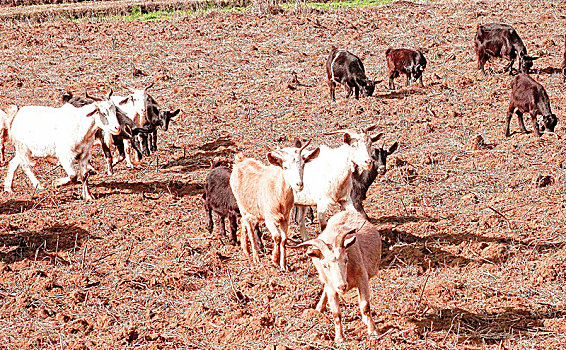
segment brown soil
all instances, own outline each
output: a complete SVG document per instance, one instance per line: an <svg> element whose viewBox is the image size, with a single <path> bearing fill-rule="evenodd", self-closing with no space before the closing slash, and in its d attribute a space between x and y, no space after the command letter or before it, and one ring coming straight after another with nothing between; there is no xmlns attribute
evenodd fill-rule
<svg viewBox="0 0 566 350"><path fill-rule="evenodd" d="M490 1L467 4L456 2L397 3L371 8L324 11L298 11L263 16L218 12L150 23L105 21L0 24L0 104L3 109L8 103L58 105L63 91L83 92L87 86L126 94L121 85L143 86L155 79L152 95L166 108L183 109L167 134L161 133L160 150L130 170L120 163L114 176L106 176L99 146L94 150L93 165L101 172L89 178L96 201L86 203L79 198L80 185L34 193L21 171L15 179L15 194L0 194L0 342L8 349L105 349L128 348L159 349L261 349L278 344L293 349L333 349L332 315L312 310L322 289L311 263L302 251L290 251L290 273L280 273L264 255L260 264L254 264L215 232L208 234L201 195L208 164L217 154L230 157L235 149L242 149L246 155L264 159L268 147L289 145L296 136L338 146L340 137L321 135L326 131L378 123L388 145L399 140L400 150L389 159L388 172L371 187L365 207L385 239L382 269L371 282L373 315L380 335L370 339L360 318L355 292L349 292L342 304L347 349L557 349L565 347L566 223L565 193L564 86L561 74L533 74L546 87L559 121L555 135L520 134L514 118L511 138L503 136L503 119L508 105L510 76L500 73L505 63L496 60L489 65L496 73L485 77L478 73L472 43L477 24L496 21L514 25L532 55L542 56L534 66L550 73L561 64L566 7L563 2ZM381 79L375 97L347 101L341 91L336 103L329 101L323 65L331 45L345 47L361 57L371 78ZM412 86L388 92L384 52L389 47L422 47L429 63L424 76L425 88ZM45 184L63 173L60 166L41 160L34 168ZM148 74L133 77L132 65ZM310 235L316 235L316 225L309 225ZM268 253L272 242L265 233ZM293 224L291 234L297 236L298 228Z"/></svg>

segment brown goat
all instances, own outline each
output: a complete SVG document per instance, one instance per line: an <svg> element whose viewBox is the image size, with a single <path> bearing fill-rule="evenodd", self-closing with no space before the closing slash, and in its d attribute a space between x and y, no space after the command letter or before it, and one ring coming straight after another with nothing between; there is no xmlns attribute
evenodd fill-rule
<svg viewBox="0 0 566 350"><path fill-rule="evenodd" d="M416 50L404 49L395 49L389 48L386 52L386 58L389 74L389 87L391 90L395 90L394 78L398 77L401 73L406 75L406 85L409 85L410 80L414 81L419 80L421 88L423 87L422 74L427 64L427 62L422 52Z"/></svg>

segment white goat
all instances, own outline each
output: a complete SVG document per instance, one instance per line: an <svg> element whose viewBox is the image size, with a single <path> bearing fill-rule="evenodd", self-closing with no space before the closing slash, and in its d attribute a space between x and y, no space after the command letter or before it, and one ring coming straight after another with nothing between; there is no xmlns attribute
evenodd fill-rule
<svg viewBox="0 0 566 350"><path fill-rule="evenodd" d="M319 280L323 283L324 287L320 300L315 308L320 312L325 312L327 301L333 315L335 326L335 342L340 343L344 338L338 295L343 295L354 287L358 292L358 300L363 322L367 325L369 335L376 335L376 328L371 316L369 279L378 272L381 255L381 238L378 230L359 213L350 211L343 211L330 218L327 227L317 238L304 242L295 247L308 247L307 252L318 272Z"/></svg>
<svg viewBox="0 0 566 350"><path fill-rule="evenodd" d="M324 146L320 146L320 155L314 160L305 166L304 173L304 191L294 193L302 240L307 239L305 223L304 219L306 207L316 205L318 220L322 231L326 225L326 214L331 204L340 204L343 209L356 211L350 195L352 188L352 172L357 171L369 170L372 164L371 151L372 142L377 141L383 134L372 136L368 134L378 126L374 125L365 129L360 133L348 130L342 130L326 133L328 135L344 133L344 145L334 149Z"/></svg>
<svg viewBox="0 0 566 350"><path fill-rule="evenodd" d="M148 101L150 101L150 98L146 91L155 84L152 82L151 84L143 89L134 89L130 87L126 87L133 93L128 96L112 96L111 99L119 110L135 123L138 127L142 127L146 124L147 118ZM131 147L130 140L124 139L123 141L124 145L125 157L127 166L131 168L133 167L131 160L130 153ZM108 135L104 135L105 141L110 138ZM123 157L116 160L118 162L123 160Z"/></svg>
<svg viewBox="0 0 566 350"><path fill-rule="evenodd" d="M254 229L257 223L264 221L274 241L272 260L273 264L279 267L283 270L287 270L286 261L286 244L290 212L294 205L293 191L301 191L303 187L303 166L317 157L319 152L318 148L312 151L300 154L308 144L301 148L283 148L268 153L267 157L271 165L266 166L254 159L248 158L244 159L238 154L230 178L230 185L241 214L241 245L244 252L248 254L248 241L250 242L254 262L259 262L258 249L258 239Z"/></svg>
<svg viewBox="0 0 566 350"><path fill-rule="evenodd" d="M8 119L12 120L9 134L16 150L14 158L10 161L4 184L4 190L11 193L14 174L20 164L35 188L40 189L44 188L29 167L34 164L31 157L57 157L68 176L54 180L53 185L58 187L77 180L77 174L73 167L74 160L78 159L80 180L83 180L83 198L89 200L93 199L88 189L85 179L91 147L94 141L95 133L98 129L116 135L120 133L120 126L116 117L116 110L114 105L110 100L99 101L79 108L66 104L57 108L41 106L25 106L8 114Z"/></svg>

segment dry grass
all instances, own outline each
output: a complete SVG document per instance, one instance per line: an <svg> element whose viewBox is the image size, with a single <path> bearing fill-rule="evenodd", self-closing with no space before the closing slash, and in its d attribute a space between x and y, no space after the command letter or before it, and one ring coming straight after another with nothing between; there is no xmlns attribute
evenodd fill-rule
<svg viewBox="0 0 566 350"><path fill-rule="evenodd" d="M289 144L298 135L317 143L339 145L339 139L322 135L323 131L378 123L387 144L399 140L400 150L389 159L389 172L371 187L365 207L385 239L382 269L372 283L372 310L381 335L369 339L359 315L355 293L349 293L343 305L347 349L559 349L565 347L566 253L564 84L559 74L533 74L547 89L559 121L555 135L503 135L503 118L509 98L509 77L498 73L483 78L477 71L471 41L477 24L498 21L514 25L531 53L540 56L536 68L560 67L563 47L564 5L548 2L503 1L486 3L428 2L419 5L402 2L371 8L268 14L212 12L157 22L0 23L3 59L0 63L0 107L9 103L55 105L64 91L84 91L85 87L119 88L119 83L141 87L156 79L152 95L167 108L183 109L155 155L131 170L119 165L115 176L91 176L92 190L99 200L87 204L79 199L77 187L34 193L21 172L15 179L15 194L0 196L0 341L8 348L110 349L115 348L264 349L267 345L282 344L294 349L334 349L331 315L312 311L321 288L309 260L300 251L289 254L289 274L272 269L265 256L258 265L243 257L238 248L223 244L221 238L206 231L201 195L207 164L217 155L228 156L238 147L248 155L263 159L266 148ZM387 81L381 81L373 98L345 100L342 92L334 104L328 98L323 66L331 45L346 47L363 59L370 78L386 79L384 52L388 47L422 47L428 60L423 89L413 86L395 91L386 90ZM62 172L60 168L44 161L35 166L46 183ZM475 150L468 150L468 142L480 134L485 142ZM536 179L549 174L554 180L550 185L538 188ZM150 74L147 78L131 76L131 64ZM98 147L94 155L95 168L105 169ZM498 72L504 65L497 60L490 65Z"/></svg>

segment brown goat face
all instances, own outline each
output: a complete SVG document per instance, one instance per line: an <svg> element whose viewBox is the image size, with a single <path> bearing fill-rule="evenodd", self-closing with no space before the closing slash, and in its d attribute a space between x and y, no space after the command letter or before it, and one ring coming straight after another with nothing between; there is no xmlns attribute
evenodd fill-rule
<svg viewBox="0 0 566 350"><path fill-rule="evenodd" d="M335 246L327 245L321 241L321 243L326 245L329 249L322 249L314 245L309 247L307 251L307 255L313 258L313 262L317 268L318 272L322 275L331 289L341 295L342 295L350 289L348 282L348 256L347 249L355 243L356 236L345 239L343 245L339 246Z"/></svg>
<svg viewBox="0 0 566 350"><path fill-rule="evenodd" d="M384 175L386 172L386 161L387 157L396 151L398 147L398 143L396 141L388 150L383 147L373 149L373 154L372 156L374 164L377 170L380 175Z"/></svg>
<svg viewBox="0 0 566 350"><path fill-rule="evenodd" d="M542 122L536 124L539 124L539 130L542 132L546 130L553 133L558 120L556 116L553 114L546 116L543 117Z"/></svg>

